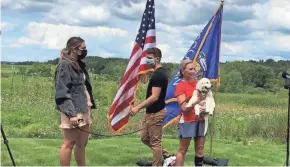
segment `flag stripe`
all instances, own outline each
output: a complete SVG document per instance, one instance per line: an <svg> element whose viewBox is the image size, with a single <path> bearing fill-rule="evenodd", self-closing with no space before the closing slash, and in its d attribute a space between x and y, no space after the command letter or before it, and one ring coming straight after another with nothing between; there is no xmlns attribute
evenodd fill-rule
<svg viewBox="0 0 290 167"><path fill-rule="evenodd" d="M138 72L138 68L132 68L132 72L130 73L125 74L125 76L121 83L121 87L119 89L113 102L114 104L116 100L120 97L124 90L124 88L126 85L127 84L135 77L136 77L136 76Z"/></svg>
<svg viewBox="0 0 290 167"><path fill-rule="evenodd" d="M130 62L132 58L140 48L140 45L137 45L137 43L135 41L133 49L131 53L131 55L129 59ZM141 48L141 50L142 50L142 49Z"/></svg>
<svg viewBox="0 0 290 167"><path fill-rule="evenodd" d="M150 37L146 37L145 41L145 45L149 43L155 43L156 41L156 37L154 36L148 36ZM145 50L145 49L144 48L144 50Z"/></svg>
<svg viewBox="0 0 290 167"><path fill-rule="evenodd" d="M123 102L127 100L129 98L133 96L134 94L135 89L134 89L137 81L138 83L138 80L136 79L132 80L133 81L132 83L134 84L129 85L133 87L129 88L126 89L129 89L126 93L122 94L122 95L119 99L118 105L116 106L119 106L115 109L120 109L119 107L121 106Z"/></svg>
<svg viewBox="0 0 290 167"><path fill-rule="evenodd" d="M141 47L137 44L135 44L132 52L131 55L127 68L124 75L126 75L128 71L137 60L139 58L139 54L143 53L142 52L142 48L139 48Z"/></svg>
<svg viewBox="0 0 290 167"><path fill-rule="evenodd" d="M121 129L119 128L123 126L128 122L129 116L130 115L127 115L118 122L112 126L113 129L117 131L117 130Z"/></svg>
<svg viewBox="0 0 290 167"><path fill-rule="evenodd" d="M124 103L128 100L126 99L133 98L134 93L135 89L135 87L137 80L138 79L134 80L134 83L135 85L129 85L133 87L131 87L127 86L129 87L126 89L130 89L124 94L122 95L124 96L121 96L120 100L117 100L119 101L117 106L116 104L116 109L114 110L121 111L124 109L123 104L124 106L123 102ZM113 116L119 115L118 114L118 113L114 113ZM130 102L134 99L132 99L128 102ZM129 106L129 103L128 104Z"/></svg>
<svg viewBox="0 0 290 167"><path fill-rule="evenodd" d="M147 58L146 57L142 57L141 62L140 60L140 65L142 65L146 64L146 60Z"/></svg>
<svg viewBox="0 0 290 167"><path fill-rule="evenodd" d="M144 51L145 51L149 48L155 47L156 45L156 43L148 43L144 45Z"/></svg>
<svg viewBox="0 0 290 167"><path fill-rule="evenodd" d="M141 56L140 55L142 54L142 50L140 48L133 57L134 58L131 58L135 60L129 62L128 67L130 66L130 67L126 73L125 74L121 82L121 86L124 86L122 85L126 83L125 82L129 79L129 77L136 68L138 68L139 65L141 60Z"/></svg>
<svg viewBox="0 0 290 167"><path fill-rule="evenodd" d="M117 115L113 118L111 122L111 126L113 126L117 123L127 115L129 114L130 110L130 106L128 105L129 101L125 107L126 102L125 104L125 102L123 103L124 105L121 107L124 109L120 110L121 111L117 114L119 115ZM133 97L132 97L128 100L133 100Z"/></svg>
<svg viewBox="0 0 290 167"><path fill-rule="evenodd" d="M136 86L136 84L138 80L137 75L135 77L126 84L125 84L122 86L122 90L120 89L118 89L122 91L117 99L114 102L111 108L110 113L113 114L112 111L113 113L115 109L116 109L120 99L120 97L122 97L125 92L129 89ZM137 68L136 71L138 70Z"/></svg>
<svg viewBox="0 0 290 167"><path fill-rule="evenodd" d="M151 29L147 31L146 35L147 37L152 36L156 37L156 33L155 29Z"/></svg>

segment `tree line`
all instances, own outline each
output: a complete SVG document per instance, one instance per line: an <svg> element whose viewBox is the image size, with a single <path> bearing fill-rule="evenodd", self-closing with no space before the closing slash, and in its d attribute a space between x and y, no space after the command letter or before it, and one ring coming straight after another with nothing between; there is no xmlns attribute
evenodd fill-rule
<svg viewBox="0 0 290 167"><path fill-rule="evenodd" d="M272 59L267 60L253 61L254 60L246 61L239 61L220 63L220 71L221 83L218 89L219 92L239 93L243 92L248 93L277 92L282 88L284 82L280 75L284 71L290 71L290 60L285 61L281 60L279 61L275 61ZM118 82L120 81L124 73L128 63L128 59L118 58L104 58L96 56L88 56L85 61L90 72L96 75L99 75L109 79ZM54 59L43 63L28 61L30 62L17 62L12 64L19 65L33 65L26 69L25 66L19 66L18 72L22 75L39 75L47 77L54 75L54 71L59 59ZM167 69L171 77L173 76L178 66L178 63L163 63L163 67ZM10 64L12 63L6 62L2 62L2 64Z"/></svg>

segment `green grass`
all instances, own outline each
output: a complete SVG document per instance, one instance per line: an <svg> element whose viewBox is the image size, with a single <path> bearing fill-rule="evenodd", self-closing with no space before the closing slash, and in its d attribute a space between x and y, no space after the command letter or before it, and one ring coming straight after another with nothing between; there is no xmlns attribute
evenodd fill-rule
<svg viewBox="0 0 290 167"><path fill-rule="evenodd" d="M276 94L269 93L249 95L247 94L216 93L216 113L214 131L215 138L213 150L214 157L225 158L229 158L231 166L271 165L284 165L285 153L285 145L280 143L285 142L286 133L287 111L287 92L283 91ZM17 165L29 166L33 165L44 166L53 166L58 165L59 160L58 156L61 143L61 134L58 127L59 123L59 111L55 110L53 78L49 77L31 76L21 76L13 74L10 66L2 66L2 70L1 85L1 122L10 142L9 144L11 148L16 161ZM123 165L134 166L137 159L143 159L150 160L152 155L150 150L141 144L140 140L134 134L126 137L119 138L96 140L90 140L87 151L87 165ZM96 80L92 79L93 87L93 94L98 108L93 111L93 132L105 134L110 134L107 124L107 114L113 99L119 86L117 82L104 77L98 76ZM173 124L164 130L164 140L166 149L172 152L176 152L178 145L178 139L176 139L177 129L176 124ZM144 113L141 113L130 119L128 126L124 132L129 132L139 129L139 122ZM2 165L11 165L6 148L2 142ZM141 85L137 97L137 103L145 98L146 85ZM192 145L187 157L186 165L193 165L193 147ZM205 147L207 156L209 152L209 142L207 142ZM51 138L49 139L39 139L41 138Z"/></svg>
<svg viewBox="0 0 290 167"><path fill-rule="evenodd" d="M287 92L284 88L282 92L277 93L273 93L255 94L251 95L243 93L236 94L226 93L217 93L216 103L219 104L228 104L237 106L242 107L251 107L270 108L287 108L288 103L287 102Z"/></svg>
<svg viewBox="0 0 290 167"><path fill-rule="evenodd" d="M284 165L285 153L285 145L280 143L285 142L286 133L287 111L287 92L283 91L276 94L269 93L249 95L247 94L216 93L216 105L217 103L214 131L215 138L213 150L214 157L225 158L229 158L231 166L245 166L260 165L267 166ZM8 137L10 146L17 165L28 166L34 165L43 166L53 166L58 165L59 158L58 156L61 143L61 134L58 127L59 123L59 111L55 110L53 78L49 77L31 76L21 76L13 74L10 66L4 66L1 73L6 75L1 77L1 122ZM94 136L89 142L87 150L87 164L96 166L121 165L134 166L137 159L143 159L150 160L152 155L150 150L143 145L138 138L134 134L126 137L96 140ZM117 91L119 86L117 82L104 77L98 76L96 80L92 79L94 97L98 108L93 111L93 131L104 134L110 134L107 124L107 113ZM178 147L178 139L176 139L177 129L176 124L173 124L164 130L164 140L166 149L174 153ZM144 113L141 113L129 120L129 124L124 133L139 129L139 122ZM11 165L6 148L2 143L2 165ZM146 85L141 85L137 97L137 103L145 98ZM193 147L192 145L186 160L186 165L192 166L193 162ZM207 142L205 147L207 156L209 153L209 142ZM41 138L51 138L49 139L39 139ZM75 165L74 160L71 164Z"/></svg>
<svg viewBox="0 0 290 167"><path fill-rule="evenodd" d="M59 112L55 108L53 79L48 77L30 76L23 77L16 75L1 79L1 98L2 102L1 106L2 118L2 122L8 134L17 137L48 137L52 138L61 137L58 132L59 118ZM248 142L248 138L253 137L263 138L269 140L275 140L284 141L286 136L287 108L287 93L282 92L277 94L259 94L255 95L220 93L216 93L216 104L215 137L221 139L227 139ZM107 122L107 113L117 90L119 86L115 81L110 81L100 77L92 81L94 98L98 108L93 111L93 130L97 132L109 133ZM129 125L124 132L129 132L139 128L139 122L144 113L141 113L129 120ZM164 133L167 137L176 138L177 127L174 125L167 128ZM137 97L137 103L145 98L146 85L141 85Z"/></svg>
<svg viewBox="0 0 290 167"><path fill-rule="evenodd" d="M28 69L31 68L31 65L11 65L1 64L1 76L4 77L8 77L14 73L15 75L18 71L19 73L19 68L24 68Z"/></svg>
<svg viewBox="0 0 290 167"><path fill-rule="evenodd" d="M93 140L89 140L87 147L87 166L136 166L136 161L140 159L151 160L152 154L150 149L143 145L138 138L119 137L117 138ZM261 141L253 141L249 146L239 142L233 142L222 140L216 140L213 144L213 157L230 159L229 164L231 166L281 166L285 164L285 149L284 145ZM9 145L17 166L59 166L59 150L62 141L59 139L40 139L18 138L9 138L8 135ZM178 139L164 139L164 145L166 149L172 153L175 153L178 147ZM1 159L2 157L1 165L8 166L12 165L6 146L2 142ZM194 156L193 145L192 143L187 155L185 165L188 166L192 166ZM209 143L207 140L205 148L205 155L209 155ZM76 165L74 158L71 165Z"/></svg>

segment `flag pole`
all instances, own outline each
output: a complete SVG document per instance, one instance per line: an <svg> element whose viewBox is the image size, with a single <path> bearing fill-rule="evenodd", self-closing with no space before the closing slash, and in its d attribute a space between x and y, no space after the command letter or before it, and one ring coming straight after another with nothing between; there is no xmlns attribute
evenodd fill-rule
<svg viewBox="0 0 290 167"><path fill-rule="evenodd" d="M215 119L214 120L215 116L216 108L215 111L212 117L210 132L210 157L214 157L212 155L212 148L213 138L214 134L213 136L214 131L213 128L214 130L214 125L215 121L214 123ZM215 87L214 92L214 98L215 100L216 89Z"/></svg>
<svg viewBox="0 0 290 167"><path fill-rule="evenodd" d="M214 129L215 119L216 107L212 118L210 132L210 156L213 157L212 152L213 139L214 135ZM215 82L217 82L215 88L213 92L214 92L214 99L215 99L217 91L217 86L221 85L220 84L220 76L218 76L218 80ZM222 21L222 14L221 12L220 22L220 26L219 30L221 31ZM224 0L221 0L221 3L219 9L221 6L222 8L224 4ZM219 32L220 36L219 46L220 44L221 46L221 32ZM219 62L219 67L218 72L219 70L218 74L220 74L220 59ZM219 59L220 57L220 46L219 47Z"/></svg>

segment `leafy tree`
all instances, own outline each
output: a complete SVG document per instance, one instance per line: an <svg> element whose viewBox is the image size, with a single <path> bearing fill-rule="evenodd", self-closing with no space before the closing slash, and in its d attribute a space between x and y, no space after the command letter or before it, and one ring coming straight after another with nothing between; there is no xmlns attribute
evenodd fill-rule
<svg viewBox="0 0 290 167"><path fill-rule="evenodd" d="M221 79L221 86L219 90L222 92L225 92L238 93L243 91L243 81L241 73L235 70L232 71L225 75Z"/></svg>
<svg viewBox="0 0 290 167"><path fill-rule="evenodd" d="M267 60L263 60L257 61L253 60L247 61L239 61L220 63L221 86L218 91L225 92L231 92L236 93L244 91L250 93L276 92L283 88L284 81L281 77L281 73L284 71L290 72L290 60L284 61L285 60L275 61L272 58ZM120 58L106 58L95 56L88 56L85 60L87 67L94 79L101 78L101 79L110 80L115 82L119 82L123 76L126 69L128 63L128 59ZM59 60L59 58L55 58L57 59L47 61L46 63L42 63L29 61L23 62L1 62L4 66L5 64L26 65L33 65L28 68L25 68L19 65L18 71L18 75L36 75L45 77L54 76L55 67ZM162 63L163 67L168 71L169 75L170 81L179 64L175 63ZM149 78L153 73L148 73Z"/></svg>

